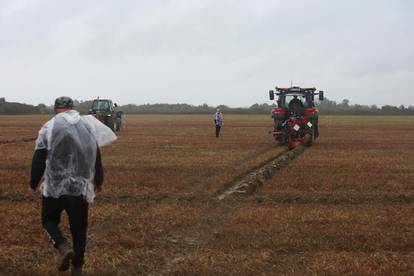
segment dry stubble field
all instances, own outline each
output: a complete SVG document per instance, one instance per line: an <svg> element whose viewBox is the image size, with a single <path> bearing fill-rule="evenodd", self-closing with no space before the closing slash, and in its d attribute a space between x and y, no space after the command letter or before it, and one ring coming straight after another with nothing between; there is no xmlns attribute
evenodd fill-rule
<svg viewBox="0 0 414 276"><path fill-rule="evenodd" d="M103 149L103 159L106 175L104 191L90 208L89 236L85 271L87 275L259 275L309 275L320 274L379 275L414 274L414 146L414 118L384 117L321 117L321 139L261 187L256 193L245 196L231 196L221 201L217 201L217 193L240 176L282 153L285 149L274 145L270 135L272 122L268 116L226 116L221 139L214 138L211 116L127 116L124 129L116 143ZM48 117L2 116L0 120L0 208L3 221L0 231L0 275L56 275L54 252L40 226L39 212L40 200L25 198L24 191L28 180L33 149L33 141L38 129Z"/></svg>

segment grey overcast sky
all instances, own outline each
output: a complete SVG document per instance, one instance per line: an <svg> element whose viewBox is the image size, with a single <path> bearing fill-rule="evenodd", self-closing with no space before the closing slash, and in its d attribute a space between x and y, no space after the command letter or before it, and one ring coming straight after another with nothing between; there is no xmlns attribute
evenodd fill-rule
<svg viewBox="0 0 414 276"><path fill-rule="evenodd" d="M347 97L352 103L386 105L414 105L414 1L408 0L153 0L0 0L0 96L7 100L35 104L42 103L51 104L56 96L67 95L80 100L87 100L98 96L111 98L120 103L179 103L239 106L249 106L255 103L269 103L268 90L277 86L290 86L291 81L298 86L314 86L325 91L327 97L338 102Z"/></svg>

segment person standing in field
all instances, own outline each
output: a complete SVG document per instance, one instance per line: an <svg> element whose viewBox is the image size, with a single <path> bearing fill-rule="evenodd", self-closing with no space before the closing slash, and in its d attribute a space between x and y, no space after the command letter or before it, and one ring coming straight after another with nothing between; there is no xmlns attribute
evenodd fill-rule
<svg viewBox="0 0 414 276"><path fill-rule="evenodd" d="M217 110L214 116L215 129L216 137L217 138L219 137L221 128L223 124L223 116L220 110L221 109L217 109Z"/></svg>
<svg viewBox="0 0 414 276"><path fill-rule="evenodd" d="M103 181L103 172L99 147L95 138L77 111L73 110L73 101L68 97L60 97L55 100L54 110L56 115L41 128L36 143L32 164L30 185L27 192L30 196L34 194L43 175L44 180L41 186L42 200L41 221L44 229L59 254L58 271L67 271L72 263L72 275L81 275L85 252L88 218L88 206L93 200L95 196L95 191L100 192ZM66 239L58 227L63 209L68 214L73 247Z"/></svg>

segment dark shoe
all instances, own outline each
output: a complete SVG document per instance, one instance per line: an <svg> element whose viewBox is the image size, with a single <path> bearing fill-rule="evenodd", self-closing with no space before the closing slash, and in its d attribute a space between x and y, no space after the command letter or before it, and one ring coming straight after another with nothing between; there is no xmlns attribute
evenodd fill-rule
<svg viewBox="0 0 414 276"><path fill-rule="evenodd" d="M66 271L69 269L70 263L73 257L74 257L74 253L71 247L67 241L63 241L57 248L58 250L60 255L60 259L58 265L58 271Z"/></svg>
<svg viewBox="0 0 414 276"><path fill-rule="evenodd" d="M72 266L71 275L72 276L81 276L82 274L82 267L80 267Z"/></svg>

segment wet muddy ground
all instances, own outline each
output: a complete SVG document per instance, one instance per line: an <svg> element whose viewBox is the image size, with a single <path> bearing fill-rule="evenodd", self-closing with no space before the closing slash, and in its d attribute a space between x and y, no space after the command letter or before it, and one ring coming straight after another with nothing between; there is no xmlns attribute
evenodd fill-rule
<svg viewBox="0 0 414 276"><path fill-rule="evenodd" d="M116 143L103 149L103 159L106 176L104 191L90 207L86 275L245 275L368 274L389 275L414 273L414 222L412 218L414 193L413 147L407 147L414 143L414 120L395 117L321 117L321 137L317 144L310 148L289 152L275 144L268 132L273 125L269 116L227 116L221 137L216 139L210 116L128 116ZM9 116L5 121L0 116L0 126L15 131L16 135L4 134L0 140L16 142L0 144L0 150L3 158L0 164L0 205L7 223L0 227L1 245L0 272L6 275L55 275L54 252L40 226L39 199L28 199L24 194L30 171L30 163L33 152L33 141L22 141L34 137L45 117L35 119L18 117L14 129ZM67 226L65 216L61 226Z"/></svg>

